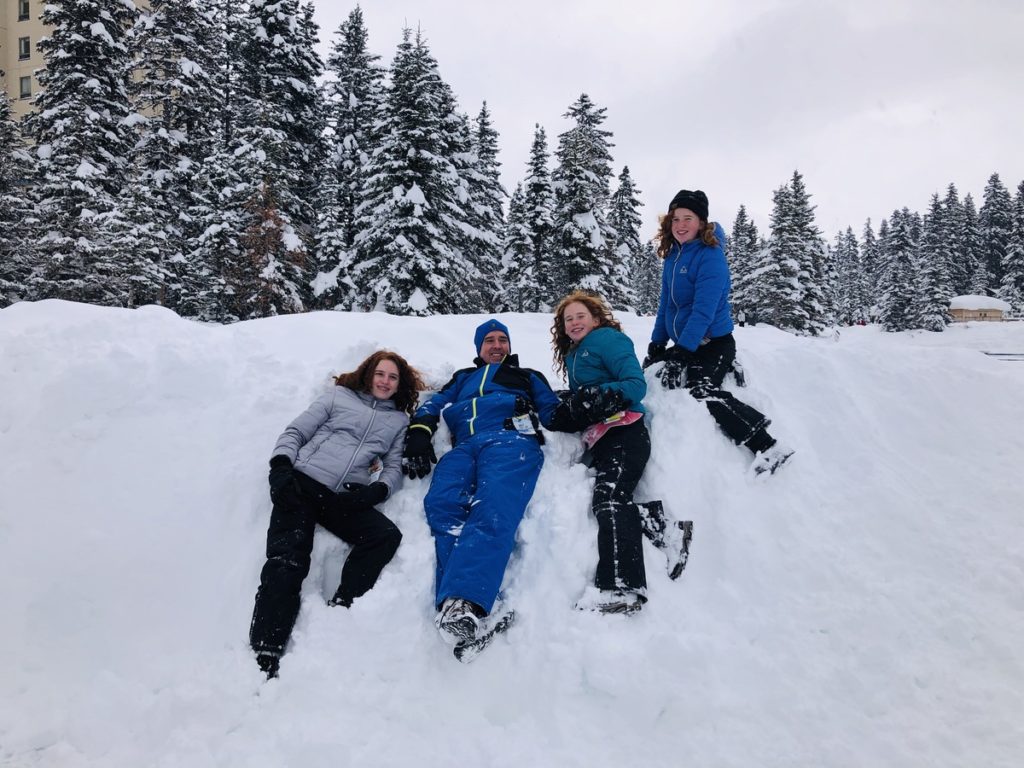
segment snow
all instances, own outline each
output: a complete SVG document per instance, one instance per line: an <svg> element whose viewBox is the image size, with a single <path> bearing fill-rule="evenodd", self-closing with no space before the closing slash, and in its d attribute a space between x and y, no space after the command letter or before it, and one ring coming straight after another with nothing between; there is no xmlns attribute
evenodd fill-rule
<svg viewBox="0 0 1024 768"><path fill-rule="evenodd" d="M704 407L680 392L649 393L653 454L637 498L659 498L696 525L690 564L679 582L668 580L660 552L646 547L650 602L635 618L605 617L572 610L593 574L596 548L589 479L573 436L549 435L545 464L506 579L506 597L520 615L515 626L470 666L457 663L432 626L433 549L421 506L429 480L409 481L383 508L404 532L402 546L375 589L349 610L328 607L346 547L319 530L301 612L279 680L264 682L246 645L268 520L267 459L280 430L341 372L379 346L400 350L437 386L473 358L472 333L482 316L404 318L378 313L315 313L220 326L191 323L155 306L123 311L47 300L0 309L0 598L5 620L0 639L0 764L22 766L528 766L1016 766L1024 752L1024 549L1022 545L1024 365L980 354L1024 349L1024 324L962 324L943 333L884 334L874 327L844 329L836 339L796 337L762 325L735 330L749 384L741 397L771 415L775 434L798 451L788 466L768 480L748 475L749 456L722 437ZM506 314L514 353L550 377L549 316ZM620 317L639 350L646 348L651 319Z"/></svg>
<svg viewBox="0 0 1024 768"><path fill-rule="evenodd" d="M1000 310L1007 312L1011 309L1010 304L997 298L979 295L960 295L952 298L950 302L950 309L968 309L979 310L983 309Z"/></svg>

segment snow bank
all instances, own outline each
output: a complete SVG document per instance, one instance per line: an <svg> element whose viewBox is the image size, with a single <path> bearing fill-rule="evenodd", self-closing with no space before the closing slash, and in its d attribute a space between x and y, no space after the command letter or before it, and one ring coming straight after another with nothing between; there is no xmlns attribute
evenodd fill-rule
<svg viewBox="0 0 1024 768"><path fill-rule="evenodd" d="M9 661L0 680L0 763L21 766L605 766L1012 766L1024 752L1024 617L1020 466L1024 455L1024 364L998 362L977 350L1022 347L1024 324L960 328L941 334L881 334L874 327L846 329L837 341L794 337L763 325L736 330L750 385L741 396L773 417L773 432L798 449L790 465L766 482L747 475L749 457L719 434L705 409L682 393L650 392L654 454L639 492L696 521L693 555L681 581L669 582L659 552L646 549L651 601L636 618L600 617L570 608L593 574L596 528L588 513L590 483L573 437L551 435L544 468L505 584L519 623L471 666L456 663L431 626L432 548L421 505L427 481L408 482L384 507L406 536L376 588L350 610L327 607L346 547L319 531L298 624L278 681L264 682L245 644L270 507L266 486L267 457L280 430L338 373L381 345L403 352L437 384L471 359L475 317L396 318L385 314L311 313L221 327L195 324L153 306L130 312L51 301L0 310L0 601L4 616L0 655ZM548 315L502 315L523 363L550 372ZM622 318L639 349L645 348L650 319Z"/></svg>

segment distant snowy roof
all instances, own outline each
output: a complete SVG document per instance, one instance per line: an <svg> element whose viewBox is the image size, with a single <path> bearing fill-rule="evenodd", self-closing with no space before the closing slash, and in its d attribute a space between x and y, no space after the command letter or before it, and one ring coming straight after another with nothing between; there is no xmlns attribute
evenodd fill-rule
<svg viewBox="0 0 1024 768"><path fill-rule="evenodd" d="M952 298L950 304L950 309L989 309L1006 311L1010 311L1010 306L1007 302L991 297L976 295L963 295Z"/></svg>

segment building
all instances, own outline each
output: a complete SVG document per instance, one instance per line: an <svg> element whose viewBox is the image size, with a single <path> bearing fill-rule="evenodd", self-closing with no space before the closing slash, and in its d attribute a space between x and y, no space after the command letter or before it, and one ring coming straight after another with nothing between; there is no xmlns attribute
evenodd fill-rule
<svg viewBox="0 0 1024 768"><path fill-rule="evenodd" d="M39 87L34 71L43 66L42 56L36 48L37 41L44 35L45 27L39 19L44 5L44 0L0 0L0 69L4 74L0 82L10 99L14 118L18 120L31 110L31 97L37 92Z"/></svg>
<svg viewBox="0 0 1024 768"><path fill-rule="evenodd" d="M32 108L32 97L39 91L39 84L34 72L46 66L42 55L37 49L37 43L46 33L46 27L40 19L46 0L0 0L0 70L4 73L0 80L0 86L6 91L11 102L13 115L16 120L21 120ZM143 8L149 8L148 0L136 0L136 5Z"/></svg>
<svg viewBox="0 0 1024 768"><path fill-rule="evenodd" d="M954 297L950 304L950 314L955 322L978 321L1002 321L1011 308L1007 302L991 297L975 295L964 295Z"/></svg>

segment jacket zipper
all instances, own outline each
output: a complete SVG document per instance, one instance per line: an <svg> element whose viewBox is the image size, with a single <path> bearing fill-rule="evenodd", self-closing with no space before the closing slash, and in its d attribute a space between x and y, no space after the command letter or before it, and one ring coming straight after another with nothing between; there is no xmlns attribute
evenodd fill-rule
<svg viewBox="0 0 1024 768"><path fill-rule="evenodd" d="M477 398L484 396L484 387L487 379L487 375L492 364L486 364L484 370L484 371L479 389L479 396L472 399L472 414L473 414L468 423L470 434L472 437L475 433L475 427L474 423L477 417Z"/></svg>
<svg viewBox="0 0 1024 768"><path fill-rule="evenodd" d="M358 454L371 428L375 418L376 413L377 401L375 397L371 407L371 416L366 429L351 457L348 465L342 474L338 486L334 489L337 494L340 490L348 473L351 469Z"/></svg>

